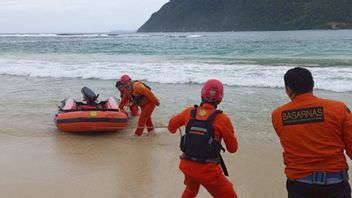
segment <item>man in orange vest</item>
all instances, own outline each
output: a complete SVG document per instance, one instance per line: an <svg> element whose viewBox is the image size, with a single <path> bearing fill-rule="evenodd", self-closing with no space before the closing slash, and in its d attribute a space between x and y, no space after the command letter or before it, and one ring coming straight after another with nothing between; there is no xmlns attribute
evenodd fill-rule
<svg viewBox="0 0 352 198"><path fill-rule="evenodd" d="M136 130L135 131L135 136L141 136L144 130L145 125L147 127L148 135L150 136L154 136L156 135L154 129L153 123L151 117L153 111L154 111L155 107L160 105L160 103L158 99L153 93L150 88L150 87L141 82L137 81L132 81L130 77L127 75L122 75L120 79L121 82L127 90L128 90L132 97L133 103L137 104L141 109L141 113L138 122L138 126Z"/></svg>
<svg viewBox="0 0 352 198"><path fill-rule="evenodd" d="M128 106L131 112L132 116L138 116L139 114L138 109L138 105L134 103L133 102L131 93L124 87L120 80L119 79L116 83L115 87L119 90L120 94L121 100L119 104L119 108L120 110L124 110L125 107Z"/></svg>
<svg viewBox="0 0 352 198"><path fill-rule="evenodd" d="M224 149L221 145L221 140L223 139L229 152L233 153L237 151L238 145L233 126L229 117L221 111L216 109L223 97L223 85L219 80L211 79L206 82L203 87L201 93L202 102L200 106L197 105L187 108L180 113L170 119L168 127L170 133L175 133L179 127L186 125L186 134L182 136L180 146L183 153L180 157L181 159L179 167L185 176L184 183L186 187L182 195L183 198L192 198L197 196L200 186L204 186L211 195L216 198L236 198L237 194L234 190L233 185L223 174L227 175L227 171L222 160L220 153Z"/></svg>
<svg viewBox="0 0 352 198"><path fill-rule="evenodd" d="M350 159L352 156L352 116L351 112L344 103L337 101L319 98L313 95L313 89L314 83L312 75L310 71L304 68L297 67L287 71L284 77L286 92L289 97L292 101L274 110L272 114L272 124L279 138L284 151L283 152L284 162L286 166L285 171L287 177L287 181L286 185L288 193L288 197L293 198L351 198L351 190L348 181L348 176L347 172L348 166L344 153L345 150Z"/></svg>

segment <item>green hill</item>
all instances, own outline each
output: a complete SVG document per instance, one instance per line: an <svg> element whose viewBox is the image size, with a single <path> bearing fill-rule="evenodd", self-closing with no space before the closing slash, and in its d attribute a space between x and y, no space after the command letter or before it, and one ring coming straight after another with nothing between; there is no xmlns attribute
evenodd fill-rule
<svg viewBox="0 0 352 198"><path fill-rule="evenodd" d="M169 0L158 12L154 13L146 23L139 28L138 32L182 32L205 31L240 31L263 30L289 30L312 29L347 29L352 28L352 0Z"/></svg>

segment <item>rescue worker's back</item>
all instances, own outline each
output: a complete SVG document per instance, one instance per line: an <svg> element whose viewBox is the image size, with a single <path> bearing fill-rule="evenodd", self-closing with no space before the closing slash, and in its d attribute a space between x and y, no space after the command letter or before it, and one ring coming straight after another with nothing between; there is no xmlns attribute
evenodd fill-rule
<svg viewBox="0 0 352 198"><path fill-rule="evenodd" d="M272 114L272 123L282 145L284 162L286 166L285 171L287 178L286 185L289 198L351 198L351 190L348 181L348 165L345 157L344 150L351 159L352 157L352 115L350 111L343 102L319 98L313 95L314 80L310 71L304 68L297 67L287 71L284 77L286 92L289 97L292 101L274 110Z"/></svg>
<svg viewBox="0 0 352 198"><path fill-rule="evenodd" d="M168 128L171 133L175 133L179 127L186 125L185 135L181 139L180 147L183 153L180 157L181 161L179 166L180 170L184 173L185 177L184 183L186 187L182 195L183 198L195 198L199 191L200 185L204 186L213 197L219 198L223 197L230 198L237 198L237 195L233 188L232 183L224 176L226 169L223 163L224 173L220 164L222 160L220 153L221 148L220 143L223 138L227 149L231 153L236 152L238 147L237 140L235 136L234 129L230 119L226 114L216 109L217 105L221 102L223 95L223 86L220 81L213 79L207 81L204 85L201 93L202 99L202 103L199 107L197 106L187 108L180 113L170 119Z"/></svg>
<svg viewBox="0 0 352 198"><path fill-rule="evenodd" d="M289 178L296 179L307 175L316 170L323 170L331 172L337 172L348 168L344 153L345 146L347 153L351 159L352 133L352 114L348 113L347 107L342 103L337 101L322 99L317 97L310 93L297 95L293 101L275 110L272 115L273 125L279 137L284 149L284 158L286 166L285 172Z"/></svg>
<svg viewBox="0 0 352 198"><path fill-rule="evenodd" d="M229 117L223 112L217 115L213 122L214 132L215 137L216 139L221 141L223 139L225 143L227 151L231 153L233 153L237 151L238 145L236 137L234 135L234 128ZM168 128L171 133L175 133L179 127L183 125L187 125L189 121L191 118L191 110L195 108L193 106L184 110L184 111L170 119ZM215 106L208 104L203 104L200 108L206 109L215 110Z"/></svg>

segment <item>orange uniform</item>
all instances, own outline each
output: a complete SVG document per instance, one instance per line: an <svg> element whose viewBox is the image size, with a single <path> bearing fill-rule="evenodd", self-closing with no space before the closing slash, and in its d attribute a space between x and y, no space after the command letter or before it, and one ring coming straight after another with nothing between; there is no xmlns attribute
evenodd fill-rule
<svg viewBox="0 0 352 198"><path fill-rule="evenodd" d="M274 110L272 114L272 123L274 128L280 139L284 151L283 156L286 167L285 172L288 178L293 179L301 178L311 174L315 171L338 172L348 168L344 153L346 149L348 157L352 158L352 115L346 105L341 102L319 98L310 93L296 95L292 101Z"/></svg>
<svg viewBox="0 0 352 198"><path fill-rule="evenodd" d="M132 94L135 99L140 107L141 107L141 112L140 117L138 123L138 127L135 132L135 134L139 136L143 134L144 127L146 124L148 132L153 131L154 127L152 122L151 115L156 105L159 105L159 101L156 96L152 93L152 91L141 82L136 81L132 83L133 89L133 90Z"/></svg>
<svg viewBox="0 0 352 198"><path fill-rule="evenodd" d="M132 114L132 116L138 116L138 108L137 104L133 103L132 98L132 96L130 92L125 88L121 89L123 90L120 90L121 96L121 100L119 104L119 109L123 109L125 106L129 106L130 110Z"/></svg>
<svg viewBox="0 0 352 198"><path fill-rule="evenodd" d="M224 175L220 165L213 163L199 163L183 159L182 158L179 167L185 176L185 182L186 188L183 193L182 197L186 198L191 197L195 197L198 193L201 184L203 185L213 197L223 197L221 198L237 197L236 193L233 188L232 184ZM214 134L215 137L220 143L223 138L226 145L227 150L231 153L237 152L238 145L233 126L229 117L224 113L219 113L213 122ZM189 107L177 115L170 119L168 128L171 133L175 133L180 126L187 125L191 117L191 110L195 107ZM203 108L207 110L215 110L215 106L207 103L198 108Z"/></svg>

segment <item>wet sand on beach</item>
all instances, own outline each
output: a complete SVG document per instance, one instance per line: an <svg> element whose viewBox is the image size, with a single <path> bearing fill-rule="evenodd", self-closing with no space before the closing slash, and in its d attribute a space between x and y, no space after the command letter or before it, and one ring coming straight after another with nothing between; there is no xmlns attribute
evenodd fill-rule
<svg viewBox="0 0 352 198"><path fill-rule="evenodd" d="M54 197L101 197L106 198L119 197L163 197L176 198L180 196L184 188L182 173L178 170L179 158L179 134L170 135L165 127L169 118L188 106L199 102L199 92L201 85L195 84L182 85L149 83L154 91L161 101L161 106L156 109L153 116L157 133L156 137L143 136L139 138L133 137L133 128L136 124L137 118L131 119L128 128L117 132L81 134L66 133L57 131L53 122L54 115L61 100L67 96L77 99L81 99L80 88L86 85L101 94L100 99L116 94L113 81L69 79L55 79L0 76L3 83L0 86L0 113L0 178L0 191L1 197L15 198L20 197L35 197L39 198ZM224 157L231 179L240 198L279 198L286 197L284 169L280 144L271 127L270 115L273 108L288 101L282 89L251 88L235 87L225 87L225 98L220 107L231 117L235 127L239 143L239 151L234 154L225 153ZM317 91L318 95L345 101L348 106L352 104L352 93L338 93ZM211 197L202 187L198 197Z"/></svg>
<svg viewBox="0 0 352 198"><path fill-rule="evenodd" d="M93 134L86 135L62 134L40 137L36 136L30 137L24 136L20 137L7 135L1 135L0 142L1 157L0 164L0 174L3 179L0 182L0 191L3 197L171 197L180 197L184 187L182 174L178 169L179 158L178 137L170 135L163 129L157 131L158 135L152 138L148 137L135 138L131 135L134 131L128 130L119 133ZM224 156L230 175L229 179L233 182L240 197L282 197L284 193L282 166L279 149L268 145L254 144L239 138L241 148L236 155L225 154ZM198 197L211 197L203 188Z"/></svg>

